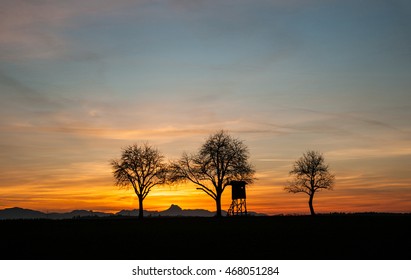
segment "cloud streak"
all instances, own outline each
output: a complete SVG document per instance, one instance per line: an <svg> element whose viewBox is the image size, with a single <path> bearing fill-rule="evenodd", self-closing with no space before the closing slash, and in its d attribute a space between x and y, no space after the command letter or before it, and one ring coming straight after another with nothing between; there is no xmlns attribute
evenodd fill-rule
<svg viewBox="0 0 411 280"><path fill-rule="evenodd" d="M47 59L64 57L70 53L73 48L74 43L61 30L67 30L74 27L78 24L78 20L82 21L87 18L91 18L100 15L108 16L112 13L116 13L120 9L126 8L134 1L117 1L114 3L111 1L78 1L76 0L69 3L65 1L42 1L38 2L19 0L14 1L10 0L5 0L0 3L2 22L0 26L0 46L1 52L0 59L8 61L20 61L26 59ZM139 4L145 2L139 0Z"/></svg>

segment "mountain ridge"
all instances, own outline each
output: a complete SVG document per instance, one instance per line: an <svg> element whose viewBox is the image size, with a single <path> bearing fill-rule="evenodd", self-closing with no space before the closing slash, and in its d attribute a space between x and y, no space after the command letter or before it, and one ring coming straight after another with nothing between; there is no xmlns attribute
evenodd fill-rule
<svg viewBox="0 0 411 280"><path fill-rule="evenodd" d="M105 217L137 217L140 210L136 209L128 210L124 209L114 213L108 213L90 210L83 210L79 209L68 212L58 213L57 212L45 213L41 211L16 207L0 209L0 220L11 219L70 219L88 217L98 217L96 218ZM182 209L179 205L172 204L167 210L157 211L144 210L143 212L145 217L211 217L215 216L215 212L203 209ZM268 216L264 214L253 212L248 212L249 215L256 216ZM226 216L227 212L223 210L221 215Z"/></svg>

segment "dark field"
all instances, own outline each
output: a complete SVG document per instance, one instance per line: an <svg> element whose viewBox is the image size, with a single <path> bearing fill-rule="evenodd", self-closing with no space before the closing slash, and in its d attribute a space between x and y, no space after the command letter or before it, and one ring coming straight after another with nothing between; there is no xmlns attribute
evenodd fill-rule
<svg viewBox="0 0 411 280"><path fill-rule="evenodd" d="M0 249L1 259L6 260L38 259L85 260L91 259L100 260L152 260L169 259L182 260L186 259L201 260L211 259L252 260L260 259L275 260L321 260L325 259L340 260L411 260L411 215L323 215L315 217L305 216L233 217L213 218L150 218L140 221L135 218L114 219L112 218L96 219L48 220L0 220L1 242Z"/></svg>

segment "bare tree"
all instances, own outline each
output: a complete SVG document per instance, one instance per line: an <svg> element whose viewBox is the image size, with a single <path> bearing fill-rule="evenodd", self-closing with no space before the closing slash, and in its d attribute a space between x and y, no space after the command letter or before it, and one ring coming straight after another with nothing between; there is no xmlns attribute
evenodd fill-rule
<svg viewBox="0 0 411 280"><path fill-rule="evenodd" d="M295 161L293 168L288 174L295 176L293 180L288 182L287 185L284 189L291 193L306 193L309 197L309 206L311 215L316 215L313 206L313 199L316 192L323 190L332 190L333 188L335 176L329 172L329 166L325 164L323 155L321 153L314 151L305 152L302 157Z"/></svg>
<svg viewBox="0 0 411 280"><path fill-rule="evenodd" d="M190 155L186 153L182 155L181 159L173 163L171 169L171 176L170 180L173 182L183 182L188 181L193 183L198 186L197 189L203 191L208 195L215 200L216 206L216 217L221 217L221 197L227 185L234 180L241 180L245 181L249 184L253 182L255 171L252 166L248 161L249 155L246 145L240 140L232 137L225 130L220 130L209 137L201 147L197 153Z"/></svg>
<svg viewBox="0 0 411 280"><path fill-rule="evenodd" d="M128 188L132 187L138 198L139 204L139 219L143 219L143 201L147 196L153 187L166 183L167 175L167 166L163 163L164 157L159 151L151 146L147 143L141 145L134 144L123 149L120 160L112 160L111 164L116 185L121 187Z"/></svg>

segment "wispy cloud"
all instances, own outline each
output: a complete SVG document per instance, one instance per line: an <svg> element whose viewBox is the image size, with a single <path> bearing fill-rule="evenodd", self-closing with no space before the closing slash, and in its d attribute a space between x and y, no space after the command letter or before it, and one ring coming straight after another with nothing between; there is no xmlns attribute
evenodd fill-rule
<svg viewBox="0 0 411 280"><path fill-rule="evenodd" d="M114 14L121 9L126 9L135 1L98 1L94 0L88 1L49 1L42 1L6 0L1 2L0 6L2 22L0 26L0 59L8 61L19 61L27 59L38 59L61 58L65 56L70 56L72 51L76 48L74 43L66 35L66 31L88 18L92 18L98 16ZM140 1L133 4L143 4L145 1Z"/></svg>
<svg viewBox="0 0 411 280"><path fill-rule="evenodd" d="M6 104L11 105L6 102L12 102L14 107L19 105L28 106L28 105L33 106L37 108L43 106L47 106L56 107L62 105L55 100L41 92L31 87L24 83L19 81L10 75L6 73L0 71L0 88L2 89L1 96L4 101L3 106Z"/></svg>

